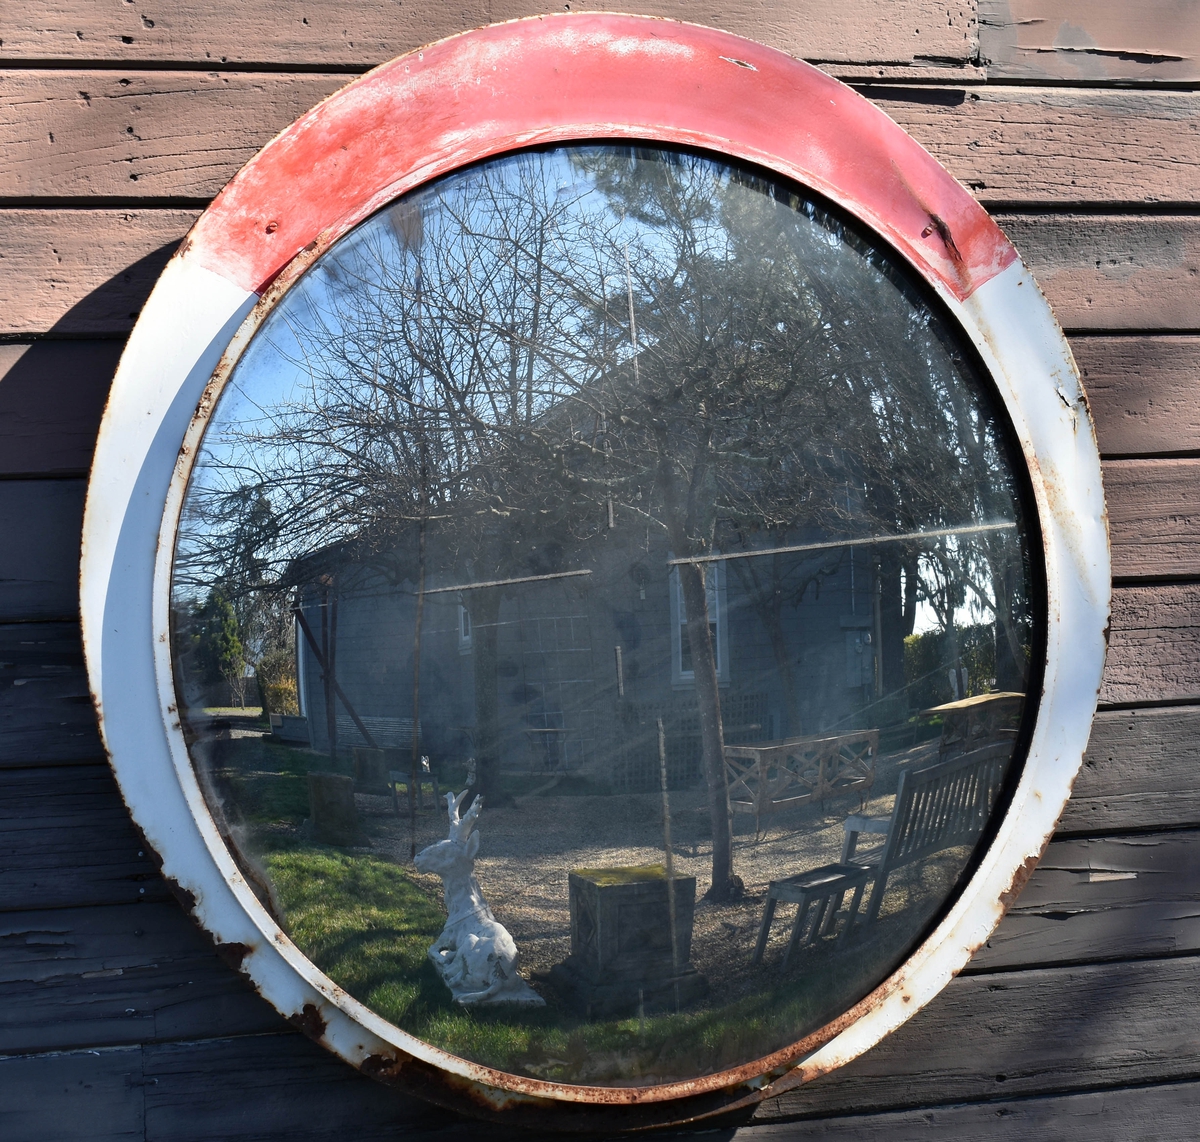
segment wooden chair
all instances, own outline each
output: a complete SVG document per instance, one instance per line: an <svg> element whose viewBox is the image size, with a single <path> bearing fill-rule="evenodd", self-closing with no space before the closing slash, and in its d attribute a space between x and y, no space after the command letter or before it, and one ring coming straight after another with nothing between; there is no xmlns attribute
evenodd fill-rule
<svg viewBox="0 0 1200 1142"><path fill-rule="evenodd" d="M901 773L892 814L887 819L852 815L843 824L845 835L840 864L857 865L873 870L874 881L863 921L869 924L877 918L889 875L903 866L949 848L976 843L995 804L1012 752L1012 743L1001 741L955 758ZM860 834L883 834L884 843L864 854L855 852ZM852 908L845 931L853 925L857 907Z"/></svg>

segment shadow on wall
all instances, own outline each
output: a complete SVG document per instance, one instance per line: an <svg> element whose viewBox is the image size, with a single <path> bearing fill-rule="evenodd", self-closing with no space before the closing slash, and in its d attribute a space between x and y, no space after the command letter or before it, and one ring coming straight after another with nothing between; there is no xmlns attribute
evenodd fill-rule
<svg viewBox="0 0 1200 1142"><path fill-rule="evenodd" d="M29 342L0 345L0 476L28 475L61 476L85 474L90 467L92 452L111 382L128 334L160 273L179 244L173 241L118 272L66 311L48 332Z"/></svg>

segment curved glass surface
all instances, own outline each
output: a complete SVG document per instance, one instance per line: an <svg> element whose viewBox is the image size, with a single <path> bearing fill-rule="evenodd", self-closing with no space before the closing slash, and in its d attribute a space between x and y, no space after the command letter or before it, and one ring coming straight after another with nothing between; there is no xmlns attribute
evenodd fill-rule
<svg viewBox="0 0 1200 1142"><path fill-rule="evenodd" d="M589 145L510 155L446 177L371 217L320 258L262 323L221 395L194 466L178 536L171 601L176 678L192 757L215 819L260 899L311 962L382 1017L448 1052L516 1074L569 1083L639 1085L721 1072L785 1047L849 1008L899 964L954 892L996 807L1015 752L1043 617L1036 608L1036 529L1022 509L1021 458L1010 449L996 400L940 312L888 251L795 189L704 155Z"/></svg>

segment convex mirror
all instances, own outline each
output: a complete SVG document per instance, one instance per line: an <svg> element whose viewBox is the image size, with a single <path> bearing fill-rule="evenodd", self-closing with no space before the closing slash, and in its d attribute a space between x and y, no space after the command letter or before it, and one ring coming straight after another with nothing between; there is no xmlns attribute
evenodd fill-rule
<svg viewBox="0 0 1200 1142"><path fill-rule="evenodd" d="M90 666L113 762L135 816L198 916L274 1004L361 1069L455 1105L486 1105L559 1127L667 1123L757 1100L854 1056L926 1002L987 936L1043 846L1081 760L1103 661L1108 559L1096 442L1067 348L1038 290L997 228L940 167L863 99L801 63L721 33L630 17L582 16L501 25L423 49L355 82L270 145L209 209L162 278L124 357L98 450L88 508L83 604ZM661 90L626 121L628 70L667 53L686 98ZM596 83L565 94L552 78L567 59ZM454 114L430 123L420 109L453 91ZM794 128L771 130L768 100L793 109ZM487 93L456 88L463 69L489 75Z"/></svg>

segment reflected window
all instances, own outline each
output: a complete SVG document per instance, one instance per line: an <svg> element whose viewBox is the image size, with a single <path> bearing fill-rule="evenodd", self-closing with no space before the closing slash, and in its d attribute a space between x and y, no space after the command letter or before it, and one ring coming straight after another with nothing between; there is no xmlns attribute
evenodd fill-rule
<svg viewBox="0 0 1200 1142"><path fill-rule="evenodd" d="M383 209L329 248L285 294L251 339L215 407L188 486L172 571L175 680L194 765L214 817L246 880L310 962L382 1018L453 1054L515 1074L570 1083L633 1087L725 1071L785 1047L849 1009L900 964L957 892L1016 768L1045 617L1037 607L1038 538L1025 496L1025 472L988 379L933 299L886 246L798 188L712 156L652 148L580 146L511 154L444 177Z"/></svg>
<svg viewBox="0 0 1200 1142"><path fill-rule="evenodd" d="M472 646L472 633L470 611L466 606L461 603L458 606L458 645L460 653L469 653Z"/></svg>
<svg viewBox="0 0 1200 1142"><path fill-rule="evenodd" d="M725 597L724 574L721 563L706 564L705 577L705 593L709 638L712 644L718 683L725 683L728 679L727 623L725 617ZM672 640L672 658L673 680L679 686L689 687L694 684L695 674L686 610L681 591L678 570L673 570L671 576Z"/></svg>

